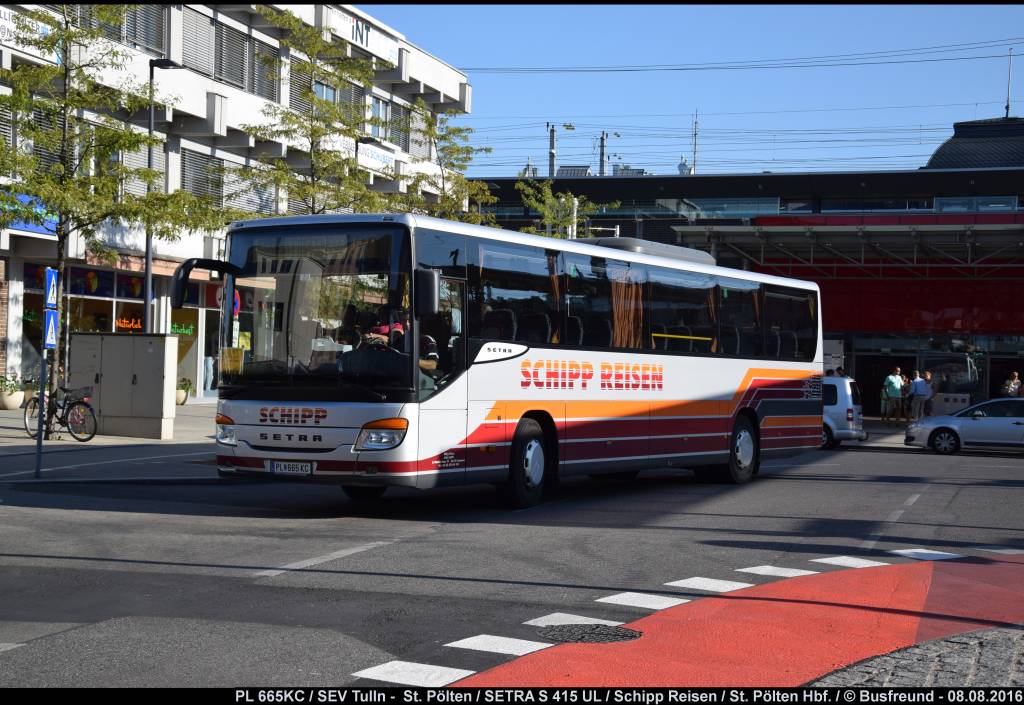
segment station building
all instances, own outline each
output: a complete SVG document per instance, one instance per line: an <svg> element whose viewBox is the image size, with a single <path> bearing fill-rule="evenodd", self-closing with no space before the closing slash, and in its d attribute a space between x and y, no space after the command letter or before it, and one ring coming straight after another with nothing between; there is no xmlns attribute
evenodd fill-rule
<svg viewBox="0 0 1024 705"><path fill-rule="evenodd" d="M940 146L922 169L901 171L555 178L554 191L583 195L595 203L619 202L619 207L590 216L589 227L617 228L620 235L697 248L711 253L721 265L815 281L821 289L827 367L844 366L863 388L865 413L878 414L881 381L893 366L945 375L948 392L969 393L974 401L995 397L1011 369L1024 372L1024 118L1010 118L956 123L953 136ZM491 206L500 227L512 229L538 224L538 213L526 211L514 187L517 178L486 178L498 202Z"/></svg>
<svg viewBox="0 0 1024 705"><path fill-rule="evenodd" d="M224 204L258 215L301 214L301 203L284 192L244 192L209 177L211 166L251 164L258 153L287 157L299 170L308 159L297 146L270 141L257 143L242 127L257 122L270 102L303 110L302 73L290 71L289 50L281 45L279 31L258 14L255 5L140 5L129 12L122 26L109 28L108 37L121 43L132 58L119 80L148 81L150 58L169 58L181 66L181 70L155 70L155 96L173 98L168 108L157 103L155 132L166 144L155 154L155 167L165 173L164 188L210 195ZM471 90L466 75L411 43L405 36L351 5L287 5L303 21L348 42L351 53L375 65L373 87L353 86L333 99L359 105L386 124L367 125L363 140L343 140L339 148L354 155L369 175L371 188L389 192L405 188L399 177L436 170L427 147L415 139L416 122L409 129L410 108L420 97L432 111L470 112ZM201 235L185 233L175 242L154 239L154 317L156 332L179 335L178 377L190 378L200 395L211 385L209 360L217 358L220 286L194 271L185 309L173 311L169 304L172 272L185 257L219 257L223 251L223 231ZM43 269L56 264L56 245L51 229L15 222L0 232L0 369L24 379L38 376L41 339ZM142 330L145 234L140 228L104 231L102 239L119 253L119 265L113 268L91 257L81 241L69 243L68 297L71 332L138 332ZM34 55L16 42L18 28L12 17L24 6L4 5L0 7L0 66L9 69L23 63L53 62L53 57ZM120 155L124 163L136 168L147 165L147 151ZM278 59L279 72L270 78L254 68L269 57ZM238 316L251 315L253 299L241 292ZM0 117L0 132L7 141L20 139ZM131 121L140 131L148 127L148 110Z"/></svg>

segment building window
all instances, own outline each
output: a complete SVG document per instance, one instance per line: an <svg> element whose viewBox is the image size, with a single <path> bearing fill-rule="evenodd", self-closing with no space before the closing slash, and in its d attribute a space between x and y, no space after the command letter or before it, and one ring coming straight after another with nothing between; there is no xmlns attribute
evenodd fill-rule
<svg viewBox="0 0 1024 705"><path fill-rule="evenodd" d="M165 56L165 33L167 5L153 4L141 4L127 10L120 26L101 24L90 5L74 5L68 6L73 14L72 21L81 26L101 29L103 34L108 38L159 56ZM62 15L62 5L42 5L58 15Z"/></svg>
<svg viewBox="0 0 1024 705"><path fill-rule="evenodd" d="M211 198L216 205L236 208L244 211L266 215L276 212L276 190L271 187L258 187L250 186L231 170L226 170L224 160L183 148L181 155L182 171L182 189L195 195Z"/></svg>
<svg viewBox="0 0 1024 705"><path fill-rule="evenodd" d="M123 152L121 156L121 162L127 169L142 169L148 167L148 146L144 145L136 150ZM145 181L139 178L127 178L123 186L123 192L138 196L144 196L147 191L147 186ZM159 172L163 176L166 172L166 156L163 145L153 145L153 169ZM153 185L154 192L164 192L166 188L165 178L159 178Z"/></svg>
<svg viewBox="0 0 1024 705"><path fill-rule="evenodd" d="M388 125L391 113L390 108L390 103L380 98L374 97L372 100L372 115L375 123L371 125L371 135L376 138L385 140L388 139Z"/></svg>
<svg viewBox="0 0 1024 705"><path fill-rule="evenodd" d="M185 7L183 17L183 65L211 77L270 100L277 101L279 96L279 50L222 23L217 22L197 11Z"/></svg>
<svg viewBox="0 0 1024 705"><path fill-rule="evenodd" d="M220 205L223 201L223 181L219 171L223 166L222 160L183 148L181 152L182 176L182 189L197 196L208 197Z"/></svg>

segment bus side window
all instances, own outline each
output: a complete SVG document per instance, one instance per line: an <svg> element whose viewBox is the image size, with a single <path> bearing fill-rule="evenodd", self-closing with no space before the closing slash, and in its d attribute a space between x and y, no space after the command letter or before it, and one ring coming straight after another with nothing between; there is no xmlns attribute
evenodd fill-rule
<svg viewBox="0 0 1024 705"><path fill-rule="evenodd" d="M761 285L756 282L730 279L722 277L719 280L719 303L720 345L719 354L727 356L742 357L758 357L764 355L764 340L762 334L762 316Z"/></svg>
<svg viewBox="0 0 1024 705"><path fill-rule="evenodd" d="M767 284L764 289L764 318L765 324L766 354L786 359L795 359L803 361L813 361L816 352L817 332L817 297L816 292Z"/></svg>
<svg viewBox="0 0 1024 705"><path fill-rule="evenodd" d="M648 271L649 291L647 307L650 324L650 347L671 352L707 354L717 351L718 345L718 329L715 314L715 279L709 275L654 267L649 267Z"/></svg>
<svg viewBox="0 0 1024 705"><path fill-rule="evenodd" d="M485 340L499 340L530 345L561 344L563 325L562 281L560 259L557 252L530 246L481 240L470 253L469 274L472 300L469 313L470 337Z"/></svg>

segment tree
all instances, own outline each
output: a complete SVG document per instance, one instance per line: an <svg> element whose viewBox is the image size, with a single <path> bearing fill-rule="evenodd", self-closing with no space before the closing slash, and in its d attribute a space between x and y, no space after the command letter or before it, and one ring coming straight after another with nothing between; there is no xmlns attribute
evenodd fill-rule
<svg viewBox="0 0 1024 705"><path fill-rule="evenodd" d="M602 203L593 203L584 196L575 196L570 192L553 193L553 183L550 179L539 183L530 179L516 181L515 188L520 194L526 206L540 214L540 223L546 227L543 232L532 226L521 228L521 232L549 235L560 238L567 237L573 225L577 228L588 220L591 215L602 212L607 209L613 210L619 208L620 202ZM573 213L573 198L576 198L576 216L574 222Z"/></svg>
<svg viewBox="0 0 1024 705"><path fill-rule="evenodd" d="M262 5L256 8L262 17L282 32L281 46L288 49L290 57L290 78L292 99L281 103L271 102L263 109L263 122L243 125L243 129L258 141L274 141L288 145L289 156L259 156L255 165L230 170L236 175L239 188L286 189L290 201L299 201L304 214L322 214L342 211L369 212L384 210L390 195L371 190L367 184L367 172L359 168L355 154L364 123L379 124L377 119L368 117L360 93L372 85L373 68L370 62L351 56L345 40L335 41L323 29L307 25L291 11ZM280 70L276 59L265 59L262 69L274 75Z"/></svg>
<svg viewBox="0 0 1024 705"><path fill-rule="evenodd" d="M11 70L0 70L0 81L11 87L10 95L0 95L0 111L10 120L14 140L0 142L0 168L9 180L0 186L0 222L5 226L17 221L35 224L51 232L55 238L58 270L58 313L64 327L69 323L63 305L69 243L81 240L88 253L114 263L116 252L104 242L104 231L150 224L156 237L177 238L182 231L223 226L215 209L206 200L181 192L166 195L157 183L163 174L155 170L128 167L123 156L162 143L121 119L149 109L148 88L134 84L122 74L131 55L120 45L108 39L113 28L119 32L130 5L59 5L51 12L39 9L12 13L19 45L28 52L55 59L55 63L19 63ZM59 346L54 350L49 382L51 393L57 390L65 351ZM126 188L140 183L153 185L153 189ZM122 85L111 85L113 76L123 77Z"/></svg>
<svg viewBox="0 0 1024 705"><path fill-rule="evenodd" d="M430 156L415 160L436 167L419 171L408 180L406 205L410 210L442 218L480 224L494 224L494 215L482 212L482 206L496 202L497 198L491 194L485 182L467 179L466 173L475 155L492 151L490 147L472 147L469 142L473 132L471 127L451 125L452 118L458 114L452 111L436 114L429 109L422 99L417 100L411 112L410 138ZM437 194L436 200L423 193L424 187Z"/></svg>

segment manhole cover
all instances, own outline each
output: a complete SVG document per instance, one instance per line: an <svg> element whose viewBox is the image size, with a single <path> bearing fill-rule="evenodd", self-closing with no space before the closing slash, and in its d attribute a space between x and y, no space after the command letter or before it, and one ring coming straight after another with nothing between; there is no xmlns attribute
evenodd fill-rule
<svg viewBox="0 0 1024 705"><path fill-rule="evenodd" d="M539 633L544 638L554 642L573 643L599 643L625 641L636 639L642 636L641 632L621 627L597 624L568 624L564 625L555 625L542 628Z"/></svg>

